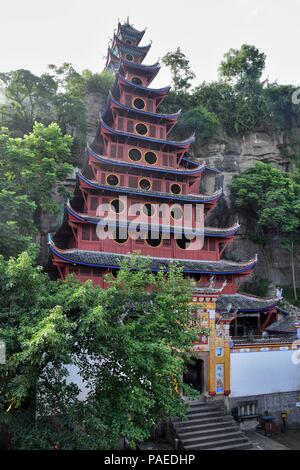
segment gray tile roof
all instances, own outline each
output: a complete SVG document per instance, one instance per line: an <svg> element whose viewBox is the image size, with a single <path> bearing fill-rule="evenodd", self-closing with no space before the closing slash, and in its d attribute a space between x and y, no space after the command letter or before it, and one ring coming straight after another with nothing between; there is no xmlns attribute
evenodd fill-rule
<svg viewBox="0 0 300 470"><path fill-rule="evenodd" d="M239 263L225 260L217 261L196 260L175 260L169 258L147 257L140 257L151 261L151 270L156 271L163 269L167 270L171 264L177 261L180 266L182 266L185 272L191 272L207 274L232 274L245 272L251 269L256 263L256 259L250 261L246 263ZM81 264L90 266L118 268L122 260L128 258L128 255L103 252L73 249L61 250L56 247L50 239L49 244L51 251L63 260L76 264Z"/></svg>
<svg viewBox="0 0 300 470"><path fill-rule="evenodd" d="M255 296L237 293L238 294L226 295L222 295L218 298L217 303L217 312L227 311L229 304L231 304L231 311L260 311L270 309L275 306L279 302L280 298L271 298L267 299L261 298Z"/></svg>

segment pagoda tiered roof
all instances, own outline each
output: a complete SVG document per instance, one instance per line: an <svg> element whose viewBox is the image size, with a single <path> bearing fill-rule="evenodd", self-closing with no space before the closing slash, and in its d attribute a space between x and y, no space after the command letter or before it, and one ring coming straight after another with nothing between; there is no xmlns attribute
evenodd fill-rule
<svg viewBox="0 0 300 470"><path fill-rule="evenodd" d="M114 108L120 109L125 111L131 115L135 115L139 117L150 117L160 122L168 121L172 121L172 124L175 124L181 114L181 110L175 113L171 114L156 113L142 110L135 108L129 107L119 101L115 98L113 96L110 91L108 99L108 107L106 111L103 116L105 121L110 110L110 105Z"/></svg>
<svg viewBox="0 0 300 470"><path fill-rule="evenodd" d="M190 203L212 203L216 202L222 193L222 188L211 195L207 195L199 194L200 195L192 194L176 195L172 193L160 192L153 191L149 190L144 190L135 188L116 186L112 186L88 179L78 170L77 176L80 181L86 184L88 188L99 190L104 190L109 193L110 192L122 194L132 194L137 195L144 196L148 198L165 199L172 201L178 201Z"/></svg>
<svg viewBox="0 0 300 470"><path fill-rule="evenodd" d="M224 260L216 261L178 259L157 257L139 256L139 258L150 262L150 269L154 272L161 270L168 271L172 264L177 264L182 267L184 273L190 273L211 275L218 274L227 275L236 274L246 274L250 272L257 263L257 257L247 262L241 263ZM128 259L129 255L120 254L105 252L74 249L67 249L61 250L56 246L50 236L48 244L53 254L63 261L74 264L103 268L118 269L123 260Z"/></svg>
<svg viewBox="0 0 300 470"><path fill-rule="evenodd" d="M102 117L100 117L100 130L103 129L104 133L112 135L118 137L122 137L126 140L136 141L151 142L158 145L158 149L162 146L169 146L174 148L183 149L188 149L195 140L195 133L187 139L181 141L177 141L160 139L156 139L151 137L144 136L139 134L130 133L125 131L121 131L112 128L105 123Z"/></svg>
<svg viewBox="0 0 300 470"><path fill-rule="evenodd" d="M228 308L230 312L247 312L252 313L271 310L275 308L277 304L281 299L281 297L265 298L261 298L253 295L247 294L238 293L230 295L222 295L218 298L217 303L217 312L228 312Z"/></svg>
<svg viewBox="0 0 300 470"><path fill-rule="evenodd" d="M129 23L129 19L127 22L122 24L119 21L118 26L117 36L119 33L124 37L128 37L128 39L132 38L132 39L141 41L145 33L146 29L140 31L133 27L134 26Z"/></svg>
<svg viewBox="0 0 300 470"><path fill-rule="evenodd" d="M127 53L131 53L135 55L139 55L144 56L147 54L151 47L151 43L145 46L142 46L130 44L120 39L115 35L113 39L113 44L112 48L116 47L123 52Z"/></svg>
<svg viewBox="0 0 300 470"><path fill-rule="evenodd" d="M134 90L136 92L141 92L143 96L154 97L158 98L161 97L166 97L169 92L171 87L169 86L157 89L155 88L151 88L136 84L128 80L123 76L119 72L116 75L116 80L112 89L112 93L114 97L119 98L120 94L120 84L122 84L130 89Z"/></svg>
<svg viewBox="0 0 300 470"><path fill-rule="evenodd" d="M193 228L188 228L184 227L184 232L186 236L187 235L191 234L208 236L209 237L216 237L225 238L233 236L236 234L240 227L241 226L237 223L232 226L227 228L223 228L205 227L202 229L197 230ZM92 216L88 214L82 213L76 211L71 207L70 203L66 203L65 209L67 212L69 214L79 221L89 223L96 225L101 221L101 217L96 216ZM151 232L159 232L176 233L181 234L183 230L180 226L167 226L162 224L158 225L151 224ZM110 221L105 218L105 224L115 226L116 224L121 227L122 226L126 226L132 221L122 220L118 221L114 220ZM150 227L147 223L139 223L141 231L146 230Z"/></svg>
<svg viewBox="0 0 300 470"><path fill-rule="evenodd" d="M192 169L187 169L180 167L176 169L159 167L155 165L151 166L147 165L138 164L130 162L121 161L104 156L98 154L89 147L87 147L88 156L93 158L100 163L105 164L112 165L118 167L124 167L130 169L134 169L146 171L150 173L163 173L175 175L179 175L194 176L200 174L207 169L205 162L199 165Z"/></svg>
<svg viewBox="0 0 300 470"><path fill-rule="evenodd" d="M151 65L139 64L135 62L129 61L124 58L123 57L120 61L119 67L119 71L121 75L125 76L126 70L126 69L135 72L150 76L151 77L149 83L153 80L158 73L160 69L160 65L159 62L155 62L157 63Z"/></svg>

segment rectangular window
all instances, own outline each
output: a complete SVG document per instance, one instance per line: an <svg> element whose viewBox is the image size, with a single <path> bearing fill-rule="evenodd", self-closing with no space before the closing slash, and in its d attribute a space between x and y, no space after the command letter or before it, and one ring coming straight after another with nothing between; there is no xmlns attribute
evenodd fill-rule
<svg viewBox="0 0 300 470"><path fill-rule="evenodd" d="M96 225L92 225L91 227L92 235L92 240L94 241L98 241L99 239L97 235L96 228L97 226Z"/></svg>
<svg viewBox="0 0 300 470"><path fill-rule="evenodd" d="M94 211L96 211L98 206L98 197L92 196L91 195L90 202L90 209Z"/></svg>
<svg viewBox="0 0 300 470"><path fill-rule="evenodd" d="M164 129L163 127L160 127L160 139L163 140L165 136Z"/></svg>
<svg viewBox="0 0 300 470"><path fill-rule="evenodd" d="M86 224L85 223L82 227L82 240L90 240L90 226Z"/></svg>
<svg viewBox="0 0 300 470"><path fill-rule="evenodd" d="M131 95L126 94L125 97L125 105L129 107L131 107L131 102L132 100Z"/></svg>
<svg viewBox="0 0 300 470"><path fill-rule="evenodd" d="M215 241L214 239L210 239L209 248L210 251L214 251L215 249Z"/></svg>
<svg viewBox="0 0 300 470"><path fill-rule="evenodd" d="M127 131L131 133L133 133L134 129L134 125L133 121L129 120L127 122Z"/></svg>
<svg viewBox="0 0 300 470"><path fill-rule="evenodd" d="M153 180L153 187L152 185L153 191L160 191L161 189L161 182L157 180Z"/></svg>
<svg viewBox="0 0 300 470"><path fill-rule="evenodd" d="M148 100L147 105L147 109L149 112L153 112L153 100Z"/></svg>
<svg viewBox="0 0 300 470"><path fill-rule="evenodd" d="M150 125L150 135L151 137L155 137L156 135L156 127L154 125Z"/></svg>
<svg viewBox="0 0 300 470"><path fill-rule="evenodd" d="M122 145L118 145L117 154L117 155L119 159L123 159L123 147Z"/></svg>
<svg viewBox="0 0 300 470"><path fill-rule="evenodd" d="M138 186L138 179L135 177L129 176L128 181L128 186L132 188L137 188Z"/></svg>
<svg viewBox="0 0 300 470"><path fill-rule="evenodd" d="M111 157L114 158L116 157L116 145L114 144L112 145L111 146Z"/></svg>
<svg viewBox="0 0 300 470"><path fill-rule="evenodd" d="M123 130L123 118L119 116L118 119L118 130Z"/></svg>
<svg viewBox="0 0 300 470"><path fill-rule="evenodd" d="M163 166L169 166L169 158L168 154L163 154Z"/></svg>

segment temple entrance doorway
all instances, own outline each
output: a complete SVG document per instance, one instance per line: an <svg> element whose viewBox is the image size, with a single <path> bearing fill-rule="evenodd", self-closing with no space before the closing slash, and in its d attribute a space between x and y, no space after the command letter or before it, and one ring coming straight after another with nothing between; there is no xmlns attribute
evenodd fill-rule
<svg viewBox="0 0 300 470"><path fill-rule="evenodd" d="M196 390L199 394L203 394L204 392L204 361L201 359L195 359L194 361L187 365L186 370L186 371L183 376L183 384L187 384Z"/></svg>

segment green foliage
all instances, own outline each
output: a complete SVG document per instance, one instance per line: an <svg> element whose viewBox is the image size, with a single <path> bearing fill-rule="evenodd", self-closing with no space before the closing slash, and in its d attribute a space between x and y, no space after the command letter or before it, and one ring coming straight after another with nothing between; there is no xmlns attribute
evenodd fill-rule
<svg viewBox="0 0 300 470"><path fill-rule="evenodd" d="M207 141L213 138L216 134L219 128L220 124L218 119L216 115L207 110L204 106L199 106L189 110L184 114L179 122L179 129L183 131L186 134L190 134L195 131L197 136L198 141L203 142Z"/></svg>
<svg viewBox="0 0 300 470"><path fill-rule="evenodd" d="M0 252L8 257L30 247L36 231L36 226L39 227L41 222L40 218L42 212L56 213L59 208L53 197L53 191L57 188L59 193L66 196L64 187L60 185L70 173L72 166L68 161L70 161L70 151L73 139L68 135L63 136L57 124L50 124L47 128L42 124L35 124L32 132L21 138L11 137L7 128L0 128L0 199L2 206L0 221L1 246Z"/></svg>
<svg viewBox="0 0 300 470"><path fill-rule="evenodd" d="M85 88L86 92L97 92L102 93L106 95L112 87L114 82L115 78L114 74L110 71L104 71L100 73L93 74L90 70L84 70L82 73L82 77L85 83Z"/></svg>
<svg viewBox="0 0 300 470"><path fill-rule="evenodd" d="M53 118L52 113L51 104L56 91L56 84L52 77L46 74L39 77L24 69L20 69L7 73L0 73L0 84L4 90L5 102L0 107L1 126L9 127L17 136L22 136L23 134L31 131L35 121L41 121L48 125Z"/></svg>
<svg viewBox="0 0 300 470"><path fill-rule="evenodd" d="M64 282L52 282L39 268L33 267L27 254L23 253L18 258L7 261L0 257L0 293L2 301L0 314L1 340L5 341L7 349L7 363L0 367L0 422L10 427L13 448L51 448L57 440L63 449L85 449L114 448L120 438L126 436L132 446L149 436L152 426L173 416L184 416L185 409L179 393L186 359L189 360L192 341L196 339L196 334L190 324L191 283L183 277L180 269L175 266L167 273L152 274L145 263L138 257L133 257L123 264L116 280L109 279L111 286L105 290L92 287L91 283L80 284L71 277ZM76 364L90 392L84 402L78 399L78 387L67 379L66 364ZM39 417L35 422L34 417L37 411ZM46 417L54 415L52 420Z"/></svg>
<svg viewBox="0 0 300 470"><path fill-rule="evenodd" d="M162 59L162 62L171 69L173 88L176 93L187 93L191 86L191 82L195 77L194 73L190 67L189 61L185 55L181 50L179 46L176 51L167 53Z"/></svg>
<svg viewBox="0 0 300 470"><path fill-rule="evenodd" d="M219 70L220 74L223 78L231 80L235 78L237 82L256 81L260 79L265 66L266 56L264 53L260 53L256 47L252 45L243 44L240 49L231 49L224 55L224 59L221 63Z"/></svg>
<svg viewBox="0 0 300 470"><path fill-rule="evenodd" d="M242 174L234 177L230 185L231 197L231 201L234 209L254 219L256 223L256 231L265 235L277 234L289 239L300 230L300 180L297 172L293 175L284 172L270 165L259 162L254 167L247 170Z"/></svg>

